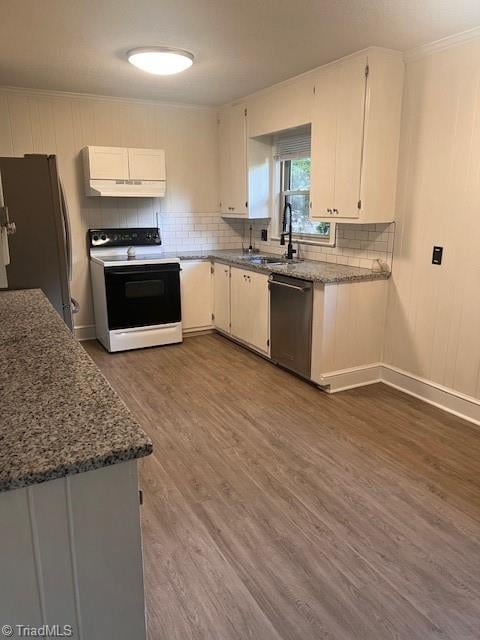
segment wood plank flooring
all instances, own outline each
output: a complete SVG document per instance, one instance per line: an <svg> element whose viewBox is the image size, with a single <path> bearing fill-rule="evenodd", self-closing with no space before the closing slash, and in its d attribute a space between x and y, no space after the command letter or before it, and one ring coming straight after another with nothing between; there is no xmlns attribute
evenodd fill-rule
<svg viewBox="0 0 480 640"><path fill-rule="evenodd" d="M154 454L140 462L144 504L142 511L149 640L377 640L480 639L480 428L380 384L329 396L216 334L186 339L182 345L108 355L96 342L83 344L153 440Z"/></svg>

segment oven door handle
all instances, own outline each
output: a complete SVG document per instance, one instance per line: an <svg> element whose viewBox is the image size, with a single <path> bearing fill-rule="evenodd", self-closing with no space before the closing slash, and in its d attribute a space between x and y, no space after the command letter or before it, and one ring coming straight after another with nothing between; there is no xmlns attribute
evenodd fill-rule
<svg viewBox="0 0 480 640"><path fill-rule="evenodd" d="M179 271L179 269L163 269L161 270L145 270L139 271L141 270L129 271L105 271L110 276L123 276L144 275L151 275L153 276L168 273L174 273Z"/></svg>

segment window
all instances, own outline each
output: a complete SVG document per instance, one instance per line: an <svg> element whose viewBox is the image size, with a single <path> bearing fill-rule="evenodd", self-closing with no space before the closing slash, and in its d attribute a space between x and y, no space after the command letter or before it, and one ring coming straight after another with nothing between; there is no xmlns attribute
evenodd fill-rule
<svg viewBox="0 0 480 640"><path fill-rule="evenodd" d="M334 239L334 226L327 222L319 222L311 221L309 216L310 188L311 125L303 125L296 128L278 132L274 137L274 156L278 168L275 178L275 192L279 203L275 206L277 221L274 227L279 233L288 231L289 218L284 215L286 202L292 206L292 227L295 240L318 244L331 244Z"/></svg>
<svg viewBox="0 0 480 640"><path fill-rule="evenodd" d="M288 214L285 210L285 205L290 203L292 210L292 228L296 241L301 239L326 243L330 241L330 222L315 222L310 220L309 215L310 189L310 157L296 157L298 158L283 159L279 158L280 182L280 196L279 234L287 232L289 223Z"/></svg>

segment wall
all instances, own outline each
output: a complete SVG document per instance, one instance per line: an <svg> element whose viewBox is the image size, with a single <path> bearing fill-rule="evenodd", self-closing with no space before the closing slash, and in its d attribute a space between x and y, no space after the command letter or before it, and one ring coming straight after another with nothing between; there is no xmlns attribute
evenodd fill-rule
<svg viewBox="0 0 480 640"><path fill-rule="evenodd" d="M386 363L419 377L475 398L480 399L480 275L479 262L480 218L480 45L479 39L408 62L406 71L398 188L397 219L393 277L391 281L387 320L387 334L384 359ZM431 265L432 245L444 245L444 260L442 266Z"/></svg>
<svg viewBox="0 0 480 640"><path fill-rule="evenodd" d="M72 294L80 301L81 311L75 318L76 327L89 327L93 322L86 242L86 231L91 226L145 226L154 224L155 211L159 211L165 250L173 251L187 249L229 248L241 244L242 223L225 223L218 214L218 168L216 111L212 109L64 94L6 89L0 89L0 156L19 156L31 152L57 154L60 172L67 194L72 224L74 267L73 271ZM88 198L83 195L83 175L79 151L86 145L101 145L164 148L166 152L167 174L167 196L163 199Z"/></svg>

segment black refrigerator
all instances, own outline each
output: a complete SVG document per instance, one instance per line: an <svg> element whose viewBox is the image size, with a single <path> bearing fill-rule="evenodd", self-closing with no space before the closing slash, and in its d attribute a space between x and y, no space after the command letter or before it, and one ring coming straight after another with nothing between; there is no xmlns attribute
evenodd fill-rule
<svg viewBox="0 0 480 640"><path fill-rule="evenodd" d="M8 246L10 261L6 267L7 289L41 288L69 328L73 329L72 314L78 311L78 304L71 298L70 287L72 264L71 239L67 203L57 169L56 157L52 155L38 155L34 154L21 157L0 157L0 199L3 191L3 213L10 222L10 233L8 237Z"/></svg>

